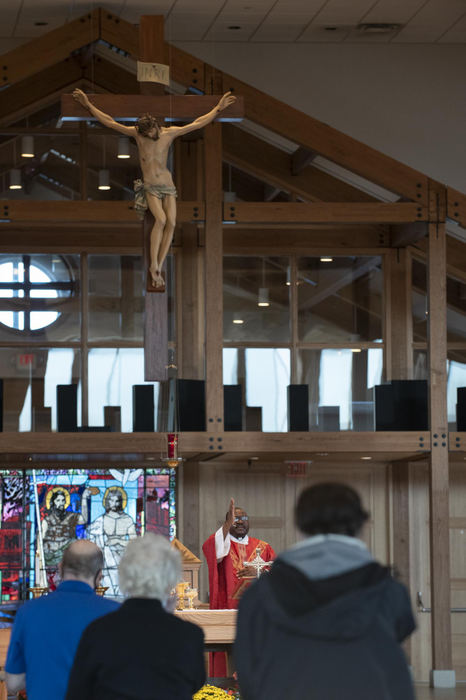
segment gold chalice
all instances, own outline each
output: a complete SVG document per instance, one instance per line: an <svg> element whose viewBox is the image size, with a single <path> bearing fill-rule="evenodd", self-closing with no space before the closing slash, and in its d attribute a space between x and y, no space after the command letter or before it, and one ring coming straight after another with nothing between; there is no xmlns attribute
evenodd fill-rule
<svg viewBox="0 0 466 700"><path fill-rule="evenodd" d="M179 582L176 586L177 601L176 608L178 610L183 610L185 607L185 601L184 601L186 589L189 587L189 583L184 581L185 582Z"/></svg>
<svg viewBox="0 0 466 700"><path fill-rule="evenodd" d="M193 609L194 607L194 600L197 596L198 592L196 588L187 587L184 593L185 597L188 601L187 606L188 609Z"/></svg>

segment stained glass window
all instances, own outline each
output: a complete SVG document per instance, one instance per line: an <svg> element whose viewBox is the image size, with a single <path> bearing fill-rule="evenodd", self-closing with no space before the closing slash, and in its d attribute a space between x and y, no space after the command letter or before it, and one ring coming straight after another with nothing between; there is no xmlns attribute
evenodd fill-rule
<svg viewBox="0 0 466 700"><path fill-rule="evenodd" d="M2 602L27 598L31 587L45 583L53 590L58 582L58 566L66 546L75 539L86 538L96 542L104 552L104 567L102 585L107 588L106 596L119 596L118 564L128 541L148 531L156 532L172 539L175 535L175 471L168 469L110 469L101 470L66 469L56 470L0 471L1 495L0 562L0 579Z"/></svg>

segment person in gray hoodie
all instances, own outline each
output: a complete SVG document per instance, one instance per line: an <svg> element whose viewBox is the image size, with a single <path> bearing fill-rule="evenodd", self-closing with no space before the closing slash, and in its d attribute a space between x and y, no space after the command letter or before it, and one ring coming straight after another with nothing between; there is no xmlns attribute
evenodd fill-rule
<svg viewBox="0 0 466 700"><path fill-rule="evenodd" d="M357 538L368 515L362 507L358 494L351 487L336 483L322 483L308 488L301 493L296 508L296 524L306 538L278 556L271 569L247 590L240 603L234 653L240 688L244 700L399 700L415 700L410 672L400 643L416 629L407 589L393 577L389 569L376 562L363 542Z"/></svg>

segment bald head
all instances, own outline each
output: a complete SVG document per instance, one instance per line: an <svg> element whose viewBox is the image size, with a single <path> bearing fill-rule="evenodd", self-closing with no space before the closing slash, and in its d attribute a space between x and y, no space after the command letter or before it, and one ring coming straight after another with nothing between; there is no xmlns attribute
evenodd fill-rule
<svg viewBox="0 0 466 700"><path fill-rule="evenodd" d="M102 570L104 561L101 549L94 543L87 540L75 540L65 550L61 563L61 574L63 580L76 580L84 582L94 587L97 578Z"/></svg>

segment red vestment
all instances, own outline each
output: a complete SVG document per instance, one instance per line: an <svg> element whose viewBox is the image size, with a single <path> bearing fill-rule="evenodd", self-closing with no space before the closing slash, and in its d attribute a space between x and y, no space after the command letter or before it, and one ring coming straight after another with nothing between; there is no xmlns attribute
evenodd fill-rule
<svg viewBox="0 0 466 700"><path fill-rule="evenodd" d="M259 548L261 558L265 561L272 561L276 556L274 550L268 543L253 537L249 536L247 544L242 544L231 540L229 553L218 563L217 560L214 533L205 542L202 548L208 564L209 574L210 609L237 609L239 604L239 597L234 597L239 593L243 593L245 585L250 585L252 579L246 583L244 579L238 578L237 572L245 566L245 562L252 561L256 556L256 549ZM226 662L224 653L214 653L211 665L210 675L214 677L226 677Z"/></svg>

